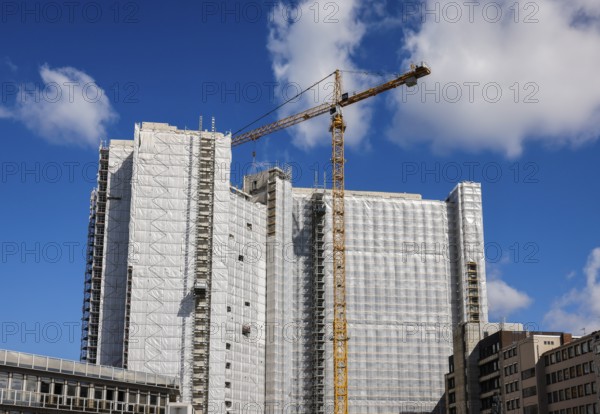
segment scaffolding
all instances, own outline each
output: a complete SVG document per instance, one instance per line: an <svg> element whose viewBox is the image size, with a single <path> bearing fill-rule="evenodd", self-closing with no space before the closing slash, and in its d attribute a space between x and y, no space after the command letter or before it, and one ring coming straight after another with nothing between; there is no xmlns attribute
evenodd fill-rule
<svg viewBox="0 0 600 414"><path fill-rule="evenodd" d="M477 267L477 263L473 262L467 262L467 280L468 286L467 315L468 322L480 322L479 305L479 281Z"/></svg>
<svg viewBox="0 0 600 414"><path fill-rule="evenodd" d="M324 413L324 398L325 354L326 331L325 322L325 251L324 247L325 233L325 220L326 208L324 200L324 193L321 191L314 194L312 198L312 256L313 278L312 338L312 395L311 412L317 413Z"/></svg>
<svg viewBox="0 0 600 414"><path fill-rule="evenodd" d="M196 223L196 271L194 291L196 301L195 308L195 332L193 342L193 403L195 411L199 413L208 413L210 326L212 258L214 178L215 145L214 126L214 118L213 120L213 133L209 140L201 136L200 143L200 150L199 173L197 186L198 208Z"/></svg>
<svg viewBox="0 0 600 414"><path fill-rule="evenodd" d="M82 324L81 361L92 363L97 363L97 354L100 311L101 284L104 253L104 242L107 189L109 153L108 147L101 146L99 152L98 186L92 193L90 204L90 218L89 223L86 256L86 269L84 285L84 298Z"/></svg>
<svg viewBox="0 0 600 414"><path fill-rule="evenodd" d="M123 368L127 369L128 364L129 348L129 331L131 319L131 300L132 282L133 270L132 266L128 266L127 271L126 294L125 312L124 323L124 328L123 359L122 357L123 364Z"/></svg>

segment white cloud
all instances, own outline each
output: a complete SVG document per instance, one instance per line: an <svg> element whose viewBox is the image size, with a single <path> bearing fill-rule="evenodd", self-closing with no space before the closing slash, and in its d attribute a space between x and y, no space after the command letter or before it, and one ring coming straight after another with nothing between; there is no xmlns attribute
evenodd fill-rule
<svg viewBox="0 0 600 414"><path fill-rule="evenodd" d="M600 273L600 248L595 248L590 254L583 270L586 278L586 287L579 289L573 289L559 298L553 305L553 308L544 316L544 321L548 328L570 332L577 333L584 328L589 332L593 330L600 329L600 299L600 283L598 280Z"/></svg>
<svg viewBox="0 0 600 414"><path fill-rule="evenodd" d="M117 115L113 109L105 92L95 83L93 78L81 71L71 67L65 67L53 69L44 64L40 69L41 84L37 84L33 89L29 86L26 92L23 88L18 92L14 108L0 107L0 118L9 118L21 122L29 129L38 135L53 143L60 144L97 145L101 139L106 138L106 127L117 119Z"/></svg>
<svg viewBox="0 0 600 414"><path fill-rule="evenodd" d="M502 280L497 278L488 281L487 286L489 311L491 317L498 318L506 317L518 310L526 308L532 303L532 299L527 294L512 287Z"/></svg>
<svg viewBox="0 0 600 414"><path fill-rule="evenodd" d="M273 63L273 71L277 82L281 85L297 85L303 90L337 69L348 70L356 70L351 58L366 32L366 26L360 19L359 9L361 5L360 0L345 0L341 2L320 3L309 0L302 0L297 5L302 14L294 23L282 17L297 14L290 12L289 7L280 4L273 14L274 18L270 28L268 47ZM348 127L346 142L353 147L365 142L372 114L372 103L363 102L344 108L344 117ZM294 144L304 148L309 148L319 145L330 145L330 136L328 131L329 115L323 115L318 118L300 124L294 128ZM331 78L317 91L309 91L296 103L285 106L279 112L280 117L288 116L321 103L333 92ZM350 76L343 77L344 91L351 92L360 90L364 87L363 80ZM290 98L294 95L295 87L289 87L289 96L283 98Z"/></svg>
<svg viewBox="0 0 600 414"><path fill-rule="evenodd" d="M396 115L388 136L403 146L421 142L430 143L434 150L441 151L457 148L475 151L484 149L498 151L512 157L519 156L526 141L538 141L550 146L572 145L577 146L597 139L600 133L600 78L597 73L600 62L600 3L595 0L524 2L484 0L475 8L471 19L468 7L464 7L459 22L452 23L456 16L450 9L440 8L439 22L435 21L436 14L418 15L426 21L407 36L405 50L410 55L404 64L425 60L432 66L432 74L422 81L433 91L436 84L440 85L440 102L436 103L435 94L411 96L403 88L395 92ZM488 3L503 4L503 13L501 22L492 23L494 8L487 9L487 21L483 17L483 10ZM487 103L482 91L484 85L490 85L486 99L493 101L495 96L494 82L501 86L502 97L498 103ZM469 102L469 87L465 82L478 82L480 86L473 86L473 103ZM426 8L433 9L443 3L436 0L426 0ZM539 103L524 103L527 96L537 90L534 97ZM459 89L463 95L456 103L452 103ZM515 4L521 5L518 16L511 7ZM515 103L516 89L519 93Z"/></svg>

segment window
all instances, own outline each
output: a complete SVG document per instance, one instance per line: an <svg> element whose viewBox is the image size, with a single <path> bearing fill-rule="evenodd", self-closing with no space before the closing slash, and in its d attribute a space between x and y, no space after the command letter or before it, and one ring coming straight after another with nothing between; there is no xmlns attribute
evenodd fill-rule
<svg viewBox="0 0 600 414"><path fill-rule="evenodd" d="M238 258L238 260L242 262L244 261L244 257L243 255L239 255Z"/></svg>
<svg viewBox="0 0 600 414"><path fill-rule="evenodd" d="M0 372L0 389L7 389L8 387L8 373L4 372Z"/></svg>
<svg viewBox="0 0 600 414"><path fill-rule="evenodd" d="M251 231L252 229L252 225L251 223L247 223L247 229Z"/></svg>
<svg viewBox="0 0 600 414"><path fill-rule="evenodd" d="M524 380L535 376L535 368L531 368L522 372L522 379Z"/></svg>
<svg viewBox="0 0 600 414"><path fill-rule="evenodd" d="M580 345L578 344L574 346L575 350L575 355L578 356L580 355Z"/></svg>
<svg viewBox="0 0 600 414"><path fill-rule="evenodd" d="M64 385L63 383L54 383L54 395L63 395Z"/></svg>
<svg viewBox="0 0 600 414"><path fill-rule="evenodd" d="M99 387L94 387L94 399L99 400L101 400L103 397L103 389Z"/></svg>
<svg viewBox="0 0 600 414"><path fill-rule="evenodd" d="M230 350L231 348L231 344L230 343L226 343L226 350Z"/></svg>
<svg viewBox="0 0 600 414"><path fill-rule="evenodd" d="M572 346L568 348L568 352L569 358L572 358L574 355L574 351Z"/></svg>
<svg viewBox="0 0 600 414"><path fill-rule="evenodd" d="M250 306L250 302L248 301L246 301L245 304L245 306L249 307Z"/></svg>
<svg viewBox="0 0 600 414"><path fill-rule="evenodd" d="M37 390L37 378L36 376L28 375L26 377L25 391L36 392Z"/></svg>
<svg viewBox="0 0 600 414"><path fill-rule="evenodd" d="M81 383L80 386L79 394L80 398L88 398L88 393L89 387L87 383Z"/></svg>
<svg viewBox="0 0 600 414"><path fill-rule="evenodd" d="M231 368L231 364L230 362L226 362L225 367L226 369L230 369Z"/></svg>
<svg viewBox="0 0 600 414"><path fill-rule="evenodd" d="M523 397L526 398L532 396L537 395L537 390L536 386L531 386L533 387L524 388L522 392L523 393Z"/></svg>
<svg viewBox="0 0 600 414"><path fill-rule="evenodd" d="M70 396L76 396L77 387L77 383L73 382L68 382L67 385L67 395Z"/></svg>
<svg viewBox="0 0 600 414"><path fill-rule="evenodd" d="M231 312L231 308L232 310L231 306L227 306L227 312Z"/></svg>
<svg viewBox="0 0 600 414"><path fill-rule="evenodd" d="M21 391L23 390L23 379L24 379L22 374L12 373L11 388L12 390Z"/></svg>
<svg viewBox="0 0 600 414"><path fill-rule="evenodd" d="M40 388L40 392L43 393L49 394L50 392L50 388L51 380L48 378L43 378L41 379Z"/></svg>
<svg viewBox="0 0 600 414"><path fill-rule="evenodd" d="M581 347L582 353L585 353L589 352L588 344L589 343L585 342L581 344Z"/></svg>
<svg viewBox="0 0 600 414"><path fill-rule="evenodd" d="M570 378L569 373L569 369L567 368L566 367L563 371L563 376L565 380L568 380Z"/></svg>
<svg viewBox="0 0 600 414"><path fill-rule="evenodd" d="M226 381L225 384L225 388L229 388L227 389L231 388L231 382Z"/></svg>

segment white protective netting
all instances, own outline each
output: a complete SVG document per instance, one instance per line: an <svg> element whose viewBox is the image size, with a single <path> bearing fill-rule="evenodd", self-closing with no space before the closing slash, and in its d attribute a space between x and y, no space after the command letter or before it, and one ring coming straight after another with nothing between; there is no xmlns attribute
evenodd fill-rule
<svg viewBox="0 0 600 414"><path fill-rule="evenodd" d="M98 350L98 364L112 366L121 367L123 363L124 322L126 295L127 260L129 237L129 227L133 149L133 141L116 141L112 140L109 149L109 161L107 179L106 223L104 241L104 251L102 285L102 294L100 298L100 316Z"/></svg>
<svg viewBox="0 0 600 414"><path fill-rule="evenodd" d="M276 210L275 221L275 233L267 237L267 305L266 312L267 328L269 332L266 343L266 403L268 407L277 408L289 405L292 401L292 389L296 377L292 369L293 340L288 340L296 314L295 310L291 306L295 287L292 283L293 270L292 217L292 205L291 182L274 177L275 183Z"/></svg>
<svg viewBox="0 0 600 414"><path fill-rule="evenodd" d="M471 243L482 242L481 207L477 184L468 184L467 189L471 193L468 208L440 201L421 200L411 196L364 194L348 192L346 196L346 265L349 345L349 389L350 413L380 413L434 410L444 393L443 375L447 372L447 358L451 354L453 321L462 320L463 307L452 301L453 292L457 289L456 283L463 280L462 263L474 259L480 252L476 249L466 252L459 248L460 264L451 256L450 247L459 238L465 238L464 233L459 235L456 214L476 219L467 234ZM310 291L305 282L314 276L307 246L294 245L295 263L293 311L297 316L296 325L305 332L311 323L313 300L302 292ZM307 408L311 401L310 381L314 352L305 334L294 349L294 358L283 367L291 369L294 386L289 388L293 403ZM294 243L313 243L306 240L311 223L310 204L311 192L300 190L294 193ZM330 331L332 322L331 197L326 196L327 209L325 242L326 256L326 323ZM327 341L325 363L325 411L331 410L333 391L331 341ZM485 268L480 267L479 276L483 286L482 299L485 303ZM460 185L453 193L464 191ZM283 380L278 388L286 389ZM486 306L482 316L488 318Z"/></svg>
<svg viewBox="0 0 600 414"><path fill-rule="evenodd" d="M488 321L487 286L485 268L485 248L483 234L483 221L481 187L480 183L465 182L457 185L449 197L452 212L454 216L455 228L455 238L453 243L458 249L454 262L456 266L456 276L460 282L456 298L459 309L457 316L461 322L467 321L467 313L466 309L468 285L467 276L465 269L468 262L473 262L477 263L479 282L480 321L484 323Z"/></svg>
<svg viewBox="0 0 600 414"><path fill-rule="evenodd" d="M226 351L226 361L231 368L225 370L225 381L229 383L224 392L225 401L232 402L228 410L248 413L263 412L265 381L265 341L267 334L265 327L266 291L266 258L265 253L266 233L265 206L247 201L243 195L231 194L229 208L229 232L227 249L214 248L215 254L226 255L228 270L227 322L219 331L219 341L230 343L230 350ZM214 381L214 387L219 385Z"/></svg>
<svg viewBox="0 0 600 414"><path fill-rule="evenodd" d="M176 131L172 128L141 128L136 125L133 164L129 254L128 264L132 267L131 309L130 316L128 369L180 377L183 401L191 402L191 347L194 329L194 299L191 293L194 281L195 250L196 182L199 148L198 136L184 131Z"/></svg>

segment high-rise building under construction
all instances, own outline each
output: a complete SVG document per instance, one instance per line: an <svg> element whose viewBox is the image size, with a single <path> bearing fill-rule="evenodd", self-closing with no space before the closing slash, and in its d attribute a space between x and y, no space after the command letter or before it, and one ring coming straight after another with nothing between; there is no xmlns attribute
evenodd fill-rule
<svg viewBox="0 0 600 414"><path fill-rule="evenodd" d="M332 320L332 279L331 196L325 189L294 188L286 168L271 168L245 177L242 190L230 186L231 137L214 131L183 131L166 124L144 123L136 126L134 140L113 140L107 147L101 147L97 188L92 191L83 315L82 361L180 377L182 402L191 404L197 412L329 413L333 405ZM452 354L452 328L463 321L487 322L487 307L480 184L460 182L444 201L424 200L417 194L346 191L346 255L349 413L431 412L442 403L448 356Z"/></svg>

